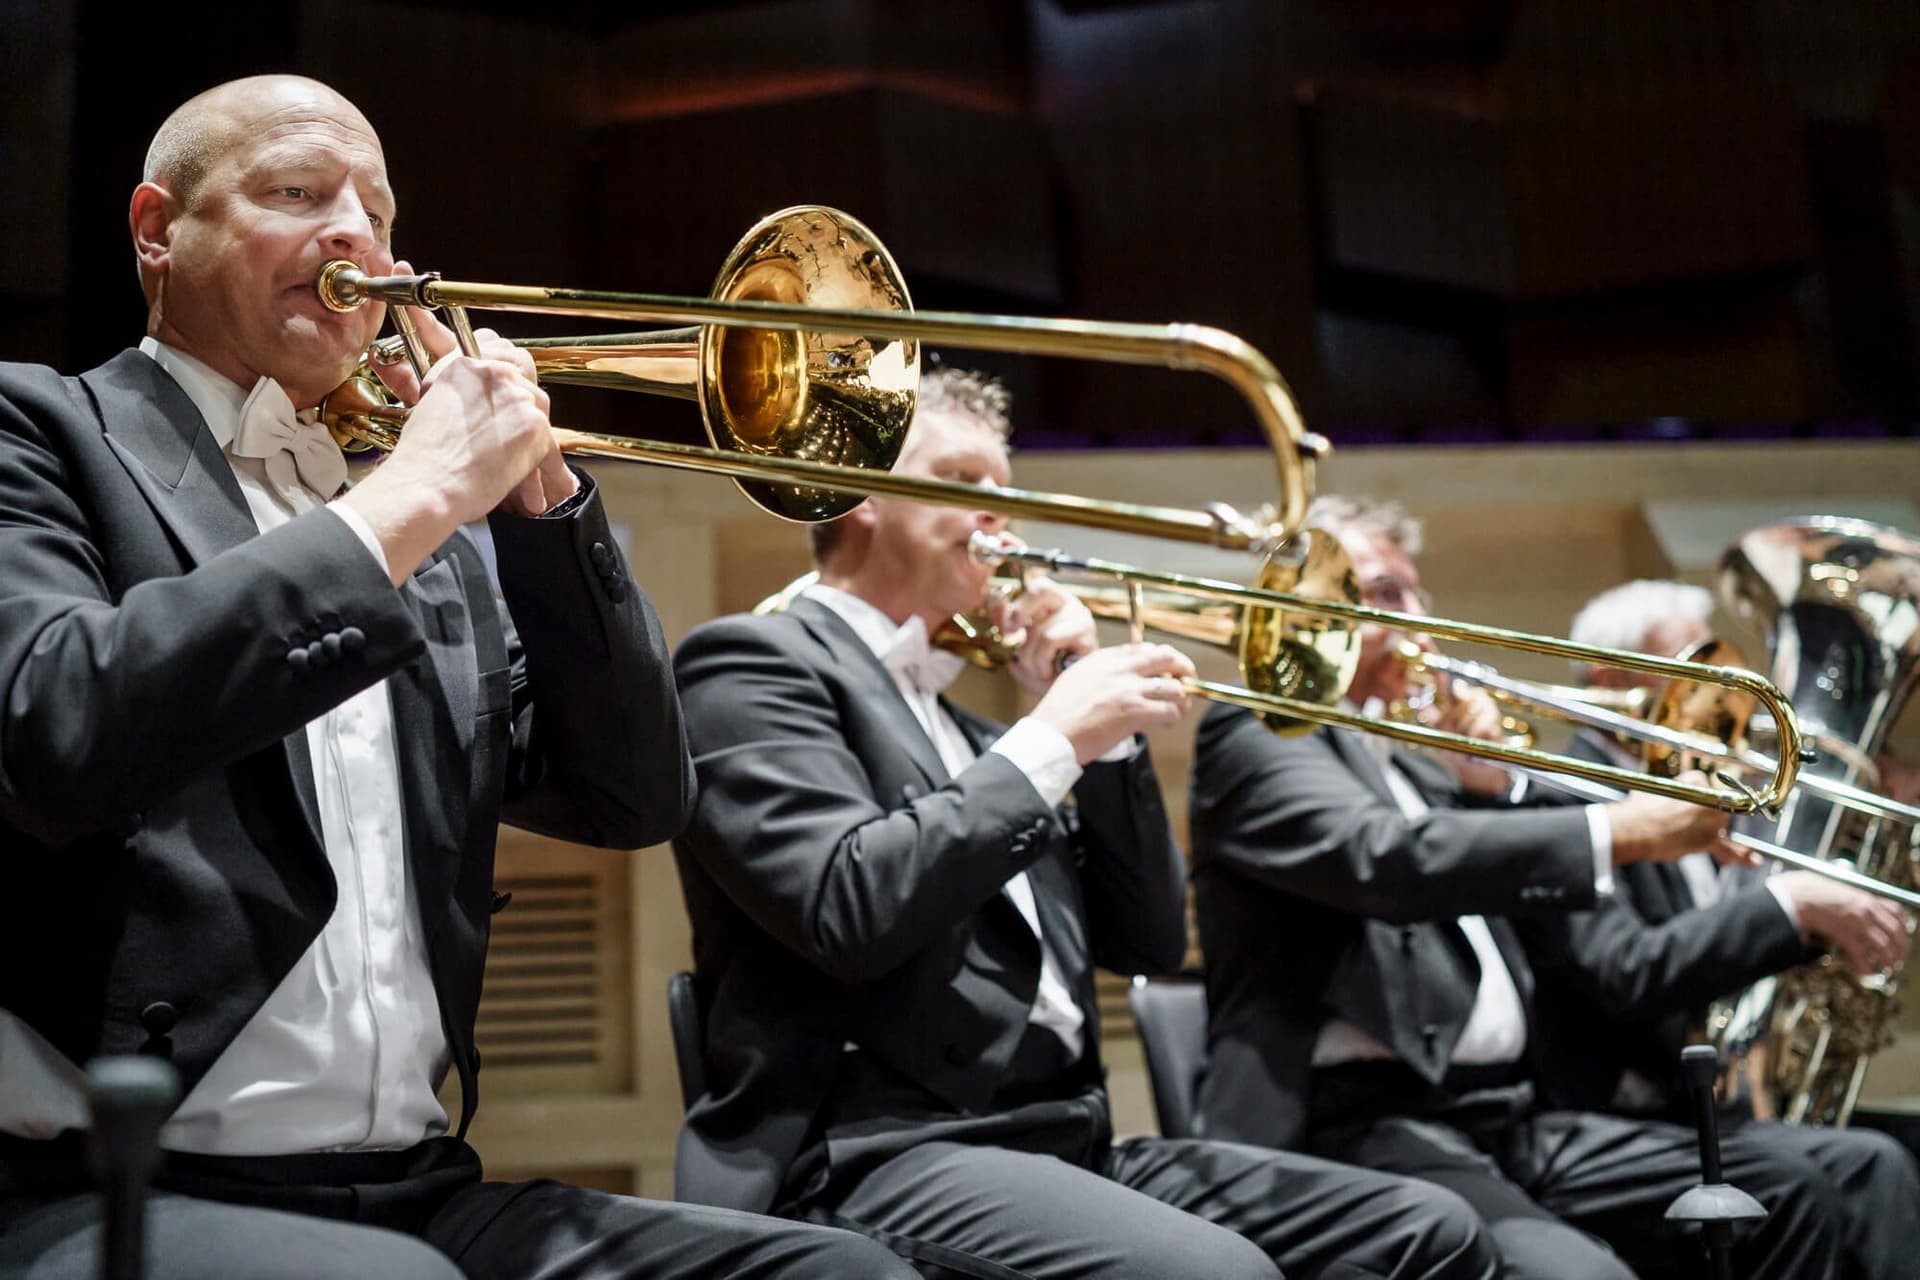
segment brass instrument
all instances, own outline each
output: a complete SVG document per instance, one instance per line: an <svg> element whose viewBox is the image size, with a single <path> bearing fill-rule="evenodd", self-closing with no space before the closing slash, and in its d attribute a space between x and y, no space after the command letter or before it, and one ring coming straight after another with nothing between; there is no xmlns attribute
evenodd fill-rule
<svg viewBox="0 0 1920 1280"><path fill-rule="evenodd" d="M1153 626L1187 637L1222 641L1237 653L1242 686L1195 679L1183 682L1191 695L1252 709L1276 732L1294 732L1325 724L1372 733L1409 743L1487 758L1502 763L1702 804L1734 813L1770 812L1793 787L1800 760L1797 722L1783 712L1783 694L1754 672L1610 649L1500 628L1361 606L1348 557L1331 534L1309 529L1265 561L1253 587L1027 547L1010 538L977 532L971 537L974 556L987 564L1027 566L1117 582L1124 587L1125 612L1103 610L1126 619L1136 640ZM1723 790L1511 744L1490 742L1421 725L1367 716L1339 708L1358 661L1358 627L1364 623L1643 672L1672 680L1696 681L1743 692L1771 710L1781 729L1781 757L1766 784L1758 790L1725 773L1716 777ZM1196 623L1186 619L1208 603L1235 607ZM1147 589L1174 595L1176 604L1147 604Z"/></svg>
<svg viewBox="0 0 1920 1280"><path fill-rule="evenodd" d="M1429 652L1406 642L1395 651L1398 657L1431 682L1443 677L1482 687L1498 702L1579 725L1610 730L1637 747L1648 770L1670 777L1693 765L1695 757L1727 761L1742 756L1736 745L1753 707L1747 694L1726 686L1671 680L1657 694L1649 689L1586 689L1530 682L1509 677L1485 665ZM1775 863L1816 874L1920 911L1920 892L1911 884L1880 879L1840 863L1737 830L1728 840ZM1596 783L1575 784L1566 777L1522 769L1544 783L1602 804L1623 799L1625 791ZM1688 661L1712 660L1744 667L1737 650L1725 641L1709 640L1686 653ZM1508 742L1531 747L1532 735L1525 723L1505 715ZM1795 782L1792 795L1810 790L1806 773Z"/></svg>
<svg viewBox="0 0 1920 1280"><path fill-rule="evenodd" d="M1720 594L1732 611L1756 623L1768 637L1773 673L1812 732L1847 743L1851 751L1823 753L1818 767L1845 782L1879 751L1920 675L1920 538L1885 526L1837 517L1807 517L1767 525L1744 534L1721 558ZM1801 1123L1845 1125L1855 1108L1871 1056L1892 1041L1891 1021L1898 1008L1899 974L1856 975L1832 953L1756 985L1735 999L1716 1003L1709 1012L1707 1033L1748 1087L1755 1115ZM1806 788L1790 798L1776 827L1778 839L1885 883L1920 889L1920 832L1911 821L1842 805Z"/></svg>
<svg viewBox="0 0 1920 1280"><path fill-rule="evenodd" d="M804 205L769 216L748 231L722 268L712 297L695 298L454 282L431 275L372 277L344 260L326 264L315 285L324 305L345 312L374 301L392 304L407 355L422 370L427 358L403 308L442 308L464 353L477 353L466 307L698 325L698 329L528 345L549 378L698 396L713 448L555 429L563 451L728 475L757 503L780 518L813 522L845 514L857 496L883 495L1266 553L1254 587L989 544L981 555L1121 578L1134 592L1148 584L1243 607L1237 630L1243 678L1266 689L1191 682L1204 696L1253 708L1273 727L1311 720L1592 778L1737 812L1772 811L1791 786L1800 761L1797 722L1777 689L1751 673L1603 649L1529 634L1360 607L1343 552L1324 533L1300 533L1324 439L1306 431L1283 380L1262 355L1236 336L1198 325L1163 326L914 311L888 252L860 222L836 210ZM1219 376L1239 391L1265 429L1280 468L1277 510L1248 517L1218 503L1196 512L888 474L911 422L921 339L965 346L1197 369ZM1345 712L1336 706L1357 658L1352 629L1366 622L1742 688L1768 706L1781 740L1781 759L1760 791L1723 774L1721 791ZM386 450L396 446L406 415L366 365L321 404L321 417L345 446Z"/></svg>
<svg viewBox="0 0 1920 1280"><path fill-rule="evenodd" d="M696 398L713 448L555 429L563 451L732 476L751 500L781 518L805 522L833 519L872 494L952 505L1237 549L1268 551L1299 529L1313 493L1313 465L1329 446L1307 429L1283 380L1267 359L1241 338L1214 328L914 311L893 259L869 229L847 214L819 206L797 206L766 217L748 231L722 266L711 297L701 298L456 282L429 275L371 277L344 260L325 265L315 287L326 306L344 312L374 301L394 304L397 325L408 306L443 309L466 354L475 350L465 308L497 309L700 326L694 329L524 343L546 381L584 383ZM922 342L1205 371L1233 385L1261 423L1279 466L1279 500L1275 512L1244 515L1220 503L1196 511L890 475L912 419ZM345 447L391 450L406 416L365 366L321 405L321 416ZM417 369L425 366L425 351L402 323L400 338Z"/></svg>
<svg viewBox="0 0 1920 1280"><path fill-rule="evenodd" d="M1387 706L1387 714L1395 720L1417 720L1429 706L1443 707L1455 697L1451 684L1450 659L1428 651L1412 641L1403 639L1394 646L1393 654L1406 669L1413 692L1407 697L1396 699ZM1513 746L1531 748L1537 745L1537 736L1531 723L1514 712L1520 700L1504 694L1492 694L1500 714L1500 741Z"/></svg>
<svg viewBox="0 0 1920 1280"><path fill-rule="evenodd" d="M1702 761L1771 772L1776 762L1747 745L1748 726L1756 718L1751 697L1736 689L1685 682L1670 682L1657 693L1647 689L1585 689L1513 679L1486 665L1415 650L1404 657L1418 668L1475 684L1506 705L1532 709L1575 723L1604 730L1634 747L1647 769L1671 776ZM1920 822L1920 808L1816 772L1802 772L1795 786L1842 809L1910 822ZM1746 669L1749 665L1737 647L1724 640L1711 639L1680 655L1685 660ZM1820 759L1819 752L1803 751L1804 764ZM1858 756L1857 749L1843 748L1842 755Z"/></svg>

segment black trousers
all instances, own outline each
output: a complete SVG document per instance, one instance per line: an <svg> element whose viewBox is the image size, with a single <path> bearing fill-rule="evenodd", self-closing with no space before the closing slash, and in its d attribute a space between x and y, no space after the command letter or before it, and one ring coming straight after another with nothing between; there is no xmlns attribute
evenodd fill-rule
<svg viewBox="0 0 1920 1280"><path fill-rule="evenodd" d="M1850 1280L1901 1280L1920 1271L1920 1166L1909 1149L1885 1132L1857 1128L1837 1129L1748 1120L1735 1126L1742 1140L1801 1157L1818 1170L1836 1193L1840 1209L1841 1274Z"/></svg>
<svg viewBox="0 0 1920 1280"><path fill-rule="evenodd" d="M915 1145L804 1208L810 1220L860 1230L915 1262L924 1277L977 1277L992 1280L1270 1280L1282 1272L1292 1280L1357 1280L1361 1277L1484 1278L1496 1275L1494 1256L1463 1202L1437 1188L1300 1155L1226 1143L1143 1138L1113 1146L1092 1170L1052 1155L949 1140Z"/></svg>
<svg viewBox="0 0 1920 1280"><path fill-rule="evenodd" d="M1422 1179L1458 1192L1482 1219L1504 1262L1503 1275L1558 1280L1629 1280L1633 1277L1691 1280L1706 1273L1698 1238L1665 1221L1663 1213L1676 1196L1701 1180L1697 1138L1691 1127L1593 1113L1538 1110L1526 1084L1453 1095L1429 1088L1399 1064L1369 1063L1316 1072L1310 1149L1322 1155ZM1760 1200L1770 1216L1736 1234L1734 1272L1751 1280L1819 1280L1840 1275L1840 1196L1819 1167L1800 1153L1738 1133L1722 1138L1725 1178Z"/></svg>
<svg viewBox="0 0 1920 1280"><path fill-rule="evenodd" d="M172 1157L147 1210L147 1255L149 1280L456 1280L460 1277L506 1280L611 1280L617 1276L685 1280L725 1277L870 1278L913 1280L913 1270L877 1243L847 1232L720 1209L645 1201L546 1181L513 1184L481 1182L479 1159L463 1142L437 1139L406 1152L251 1158ZM12 1195L0 1196L0 1280L96 1280L101 1237L97 1197L90 1193L20 1194L29 1182L15 1172Z"/></svg>

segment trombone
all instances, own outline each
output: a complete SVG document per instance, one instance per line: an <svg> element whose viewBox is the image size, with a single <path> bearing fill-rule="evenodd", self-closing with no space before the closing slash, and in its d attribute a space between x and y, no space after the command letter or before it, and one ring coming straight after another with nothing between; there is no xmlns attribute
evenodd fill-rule
<svg viewBox="0 0 1920 1280"><path fill-rule="evenodd" d="M1499 701L1520 704L1555 718L1613 732L1651 748L1667 748L1665 760L1676 765L1684 753L1716 761L1772 769L1773 761L1730 744L1728 739L1657 722L1677 707L1679 682L1671 683L1657 696L1646 690L1597 691L1538 684L1509 677L1484 664L1427 652L1409 643L1398 648L1395 654L1417 672L1443 676L1487 689ZM1845 863L1824 859L1740 831L1728 834L1728 841L1777 863L1824 877L1920 911L1920 893L1865 874ZM1607 804L1624 798L1625 791L1611 785L1522 766L1521 773L1586 800ZM1849 803L1835 792L1819 790L1816 775L1801 775L1794 786L1826 795L1844 807ZM1886 797L1859 792L1896 814L1910 808ZM1642 708L1647 720L1620 711L1609 703ZM1729 711L1728 716L1744 724L1751 706ZM1832 782L1835 791L1853 793L1856 789ZM1731 648L1719 641L1700 648ZM1650 766L1660 763L1649 751L1646 756Z"/></svg>
<svg viewBox="0 0 1920 1280"><path fill-rule="evenodd" d="M477 352L466 308L494 309L700 326L686 329L524 343L547 381L583 383L697 398L712 448L556 429L561 450L731 476L750 499L780 518L808 523L837 517L868 496L889 496L1264 553L1300 529L1313 491L1314 463L1330 446L1306 428L1283 378L1260 352L1232 333L1196 324L1155 325L911 310L906 286L885 246L854 217L822 206L797 206L765 217L748 231L723 264L711 297L701 298L447 281L436 275L370 276L344 260L324 265L315 286L325 306L344 313L376 300L393 305L399 341L418 372L428 360L404 307L442 308L465 355ZM1280 473L1278 507L1249 515L1217 503L1196 511L891 475L912 417L921 342L1168 367L1212 373L1238 391L1266 433ZM365 363L321 405L321 417L345 448L391 450L406 417Z"/></svg>
<svg viewBox="0 0 1920 1280"><path fill-rule="evenodd" d="M976 531L969 542L974 556L987 565L1042 569L1117 582L1124 587L1123 608L1087 601L1094 613L1125 618L1136 641L1152 626L1191 638L1222 639L1237 652L1241 686L1197 679L1182 682L1191 695L1255 710L1270 729L1285 733L1327 724L1633 791L1643 791L1735 813L1773 813L1796 782L1801 758L1799 725L1782 692L1748 669L1657 657L1489 626L1361 606L1347 556L1330 534L1308 529L1287 548L1267 558L1253 586L1026 547L1006 536ZM1783 749L1766 782L1758 789L1725 772L1714 774L1715 788L1509 743L1490 742L1422 725L1366 716L1337 707L1352 678L1358 658L1358 626L1366 623L1723 687L1751 696L1775 715ZM1148 587L1182 597L1178 607L1154 609L1144 601ZM1207 603L1237 606L1231 613L1205 613Z"/></svg>
<svg viewBox="0 0 1920 1280"><path fill-rule="evenodd" d="M1679 686L1670 683L1658 697L1645 690L1618 690L1618 708L1594 697L1594 691L1538 684L1509 677L1484 664L1416 650L1401 655L1418 668L1482 687L1500 699L1522 704L1550 716L1610 732L1643 745L1642 755L1649 767L1669 766L1685 756L1767 772L1775 770L1777 761L1742 744L1738 738L1750 716L1751 706L1714 709L1727 732L1717 736L1684 726L1676 704ZM1920 808L1819 774L1799 775L1794 786L1842 807L1911 823L1920 823ZM1730 651L1724 642L1708 642Z"/></svg>

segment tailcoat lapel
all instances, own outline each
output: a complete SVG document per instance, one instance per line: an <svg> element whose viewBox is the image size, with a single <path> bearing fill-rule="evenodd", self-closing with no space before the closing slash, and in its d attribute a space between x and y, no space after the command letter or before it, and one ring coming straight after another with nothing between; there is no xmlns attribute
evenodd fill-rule
<svg viewBox="0 0 1920 1280"><path fill-rule="evenodd" d="M1397 810L1397 802L1387 784L1382 765L1367 749L1358 733L1341 730L1324 730L1327 742L1353 775L1381 801Z"/></svg>
<svg viewBox="0 0 1920 1280"><path fill-rule="evenodd" d="M159 364L138 350L130 350L80 377L93 397L106 438L193 565L199 565L259 533L227 459L192 401Z"/></svg>
<svg viewBox="0 0 1920 1280"><path fill-rule="evenodd" d="M456 538L418 568L399 590L427 642L426 659L407 664L388 677L410 872L416 878L422 902L451 902L468 837L474 779L474 739L479 724L480 661L485 656L490 670L504 670L508 659L494 629L476 626L472 611L493 599L482 559Z"/></svg>
<svg viewBox="0 0 1920 1280"><path fill-rule="evenodd" d="M885 718L894 737L933 788L945 785L951 779L934 745L907 704L891 674L850 626L828 607L804 597L794 602L789 610L823 644L833 651L864 694L864 704Z"/></svg>
<svg viewBox="0 0 1920 1280"><path fill-rule="evenodd" d="M1061 969L1063 979L1091 1020L1097 1012L1092 983L1090 948L1079 887L1072 864L1072 849L1067 841L1055 841L1047 853L1026 867L1043 935ZM1003 726L941 701L977 754L986 752L1005 730ZM1071 824L1070 801L1060 820ZM1031 934L1022 920L1019 927L1022 934Z"/></svg>
<svg viewBox="0 0 1920 1280"><path fill-rule="evenodd" d="M92 398L106 440L180 548L189 568L203 563L258 535L259 531L227 459L192 400L156 361L135 348L79 376ZM324 851L308 739L304 729L283 739L290 779L316 853Z"/></svg>

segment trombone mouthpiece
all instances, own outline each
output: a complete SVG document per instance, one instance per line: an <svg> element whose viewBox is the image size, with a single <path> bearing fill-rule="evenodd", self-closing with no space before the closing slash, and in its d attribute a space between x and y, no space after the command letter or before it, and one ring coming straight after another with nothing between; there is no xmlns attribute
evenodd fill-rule
<svg viewBox="0 0 1920 1280"><path fill-rule="evenodd" d="M316 281L316 289L323 304L335 312L350 312L370 301L379 300L426 308L438 307L438 303L427 298L427 288L439 279L438 273L408 275L370 276L348 260L333 260L323 266Z"/></svg>
<svg viewBox="0 0 1920 1280"><path fill-rule="evenodd" d="M1019 549L1021 543L1007 535L995 535L976 529L969 537L969 551L972 558L978 563L992 567L997 567L1005 562L1011 553Z"/></svg>
<svg viewBox="0 0 1920 1280"><path fill-rule="evenodd" d="M316 285L321 302L330 310L341 313L356 310L369 299L361 285L368 278L351 262L344 260L329 261L321 270Z"/></svg>

